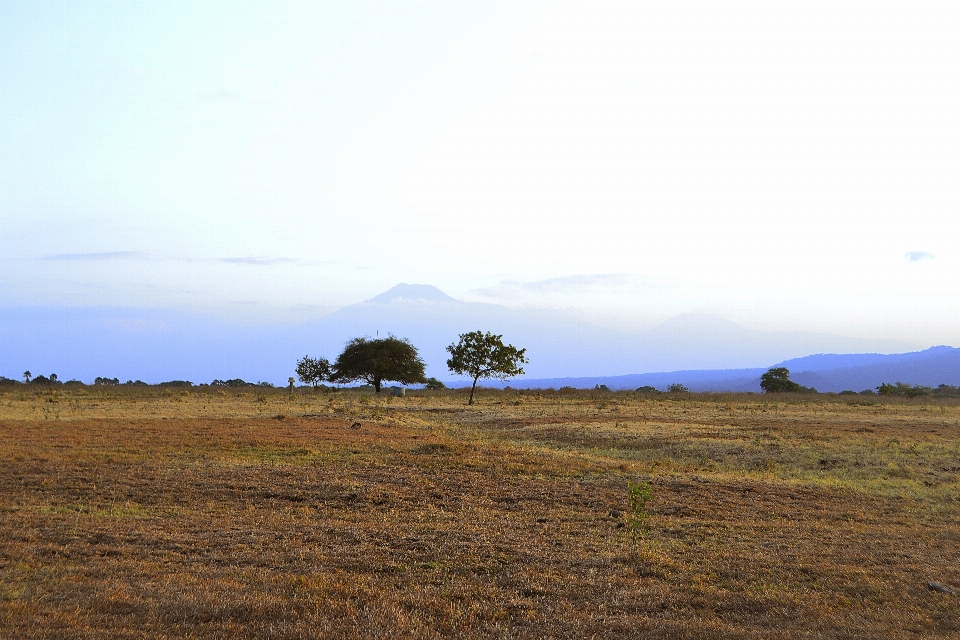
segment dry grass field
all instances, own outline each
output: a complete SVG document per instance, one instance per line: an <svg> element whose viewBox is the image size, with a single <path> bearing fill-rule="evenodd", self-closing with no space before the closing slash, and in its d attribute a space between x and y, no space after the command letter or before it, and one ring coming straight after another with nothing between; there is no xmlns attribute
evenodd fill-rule
<svg viewBox="0 0 960 640"><path fill-rule="evenodd" d="M960 638L960 595L931 591L930 581L960 590L960 404L949 400L846 397L484 391L471 408L460 391L378 398L358 392L288 394L279 390L36 389L21 387L0 391L0 638ZM634 536L627 490L629 482L650 482L649 533Z"/></svg>

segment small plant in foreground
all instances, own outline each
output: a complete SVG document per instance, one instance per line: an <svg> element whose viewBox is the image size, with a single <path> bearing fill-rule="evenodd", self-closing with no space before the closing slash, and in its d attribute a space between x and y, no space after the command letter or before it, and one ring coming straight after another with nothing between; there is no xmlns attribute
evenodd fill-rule
<svg viewBox="0 0 960 640"><path fill-rule="evenodd" d="M652 499L652 487L649 482L643 481L635 482L628 480L629 510L627 517L627 524L635 541L646 536L649 532L649 504Z"/></svg>

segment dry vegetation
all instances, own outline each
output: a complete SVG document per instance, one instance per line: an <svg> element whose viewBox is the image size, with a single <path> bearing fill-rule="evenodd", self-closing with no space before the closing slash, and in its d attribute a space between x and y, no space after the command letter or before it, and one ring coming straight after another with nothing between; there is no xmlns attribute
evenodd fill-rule
<svg viewBox="0 0 960 640"><path fill-rule="evenodd" d="M378 399L352 392L289 395L281 391L37 390L0 390L0 638L335 638L374 637L877 638L960 637L960 596L931 591L929 581L960 588L960 406L954 401L800 397L484 392L470 409L460 391ZM629 535L627 482L648 480L654 489L647 537Z"/></svg>

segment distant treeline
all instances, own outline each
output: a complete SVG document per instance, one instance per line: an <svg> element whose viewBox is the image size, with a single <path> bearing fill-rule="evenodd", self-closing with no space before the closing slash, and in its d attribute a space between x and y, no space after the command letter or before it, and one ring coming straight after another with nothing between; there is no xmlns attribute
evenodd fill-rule
<svg viewBox="0 0 960 640"><path fill-rule="evenodd" d="M129 380L122 382L117 378L97 377L91 385L75 379L61 381L55 373L48 376L40 375L22 381L0 376L0 386L83 386L187 388L209 388L214 387L237 388L276 388L271 382L248 382L239 378L224 380L216 379L208 384L204 383L195 384L191 381L174 380L153 384L149 384L140 380ZM837 395L873 395L912 398L922 397L947 398L960 397L960 386L944 384L933 387L896 382L882 384L874 390L868 389L858 392L851 390L842 391ZM688 393L691 391L681 384L672 384L666 393ZM635 390L641 393L665 393L652 386L643 386ZM583 389L566 386L556 390L560 392L583 391ZM446 387L431 378L436 384L427 384L426 389L441 389ZM593 390L604 392L613 392L605 385L596 385ZM330 391L339 389L320 384L317 390ZM810 389L803 387L801 393L817 393L816 389ZM371 385L356 387L361 390L373 390ZM515 390L508 385L504 390Z"/></svg>
<svg viewBox="0 0 960 640"><path fill-rule="evenodd" d="M894 384L883 383L876 389L879 395L910 397L921 397L925 396L938 397L960 397L960 386L955 386L942 384L935 388L920 385L912 386L908 384L898 382Z"/></svg>
<svg viewBox="0 0 960 640"><path fill-rule="evenodd" d="M274 388L274 384L267 382L247 382L238 378L226 380L215 379L209 384L203 383L195 384L191 381L179 380L174 380L162 382L155 385L151 385L140 380L130 380L121 383L118 378L97 377L90 386L149 386L178 388L231 387L249 387ZM35 377L25 377L25 381L15 380L0 375L0 386L31 386L35 385L50 386L89 386L80 380L72 379L65 382L59 380L56 373L49 376L39 375Z"/></svg>
<svg viewBox="0 0 960 640"><path fill-rule="evenodd" d="M917 385L915 386L900 382L894 384L882 383L876 390L868 389L858 392L851 390L840 391L837 395L845 395L892 396L913 398L918 397L960 397L960 386L941 384L937 387L933 387ZM681 384L671 384L666 392L660 390L652 386L643 386L636 389L638 393L688 393L689 389ZM798 386L797 393L805 393L818 394L817 390L812 388ZM600 384L595 386L594 391L611 392L607 385ZM572 387L567 386L559 388L561 392L579 390ZM507 390L512 389L508 385Z"/></svg>

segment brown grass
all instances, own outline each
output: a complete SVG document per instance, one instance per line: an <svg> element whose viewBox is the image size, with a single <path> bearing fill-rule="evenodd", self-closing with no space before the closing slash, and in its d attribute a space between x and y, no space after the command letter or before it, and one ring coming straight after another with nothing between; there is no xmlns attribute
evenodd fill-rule
<svg viewBox="0 0 960 640"><path fill-rule="evenodd" d="M865 401L861 398L483 392L473 408L459 391L380 399L354 392L288 395L277 391L163 391L135 390L0 391L0 638L340 638L369 637L880 638L960 637L960 596L929 591L930 580L960 589L960 406L949 401ZM635 540L626 525L627 481L646 480L653 486L649 536Z"/></svg>

